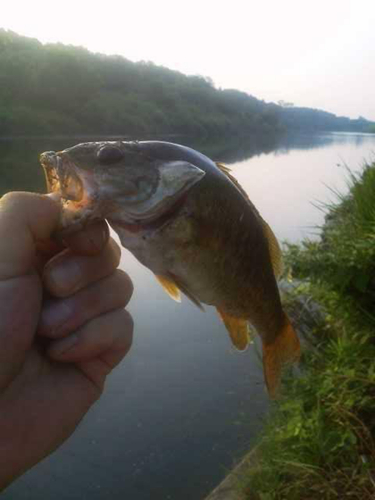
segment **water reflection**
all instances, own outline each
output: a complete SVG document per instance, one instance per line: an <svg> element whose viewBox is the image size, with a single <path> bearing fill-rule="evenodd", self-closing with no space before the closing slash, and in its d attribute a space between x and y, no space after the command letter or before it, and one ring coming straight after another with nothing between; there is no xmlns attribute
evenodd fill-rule
<svg viewBox="0 0 375 500"><path fill-rule="evenodd" d="M274 136L235 137L215 140L204 138L170 137L158 139L180 143L199 150L214 160L230 164L242 162L249 159L263 155L271 154L275 156L288 154L293 151L302 151L337 148L348 146L361 149L368 147L369 151L374 147L374 135L370 134L342 133L328 133L326 134L297 134ZM93 137L82 136L78 137L23 138L0 140L0 195L13 190L26 190L38 192L45 192L44 176L38 160L40 153L47 150L53 150L57 151L74 145L80 142L92 140L103 140L103 137ZM122 137L112 136L107 140L116 140ZM147 140L149 137L139 137L138 140Z"/></svg>

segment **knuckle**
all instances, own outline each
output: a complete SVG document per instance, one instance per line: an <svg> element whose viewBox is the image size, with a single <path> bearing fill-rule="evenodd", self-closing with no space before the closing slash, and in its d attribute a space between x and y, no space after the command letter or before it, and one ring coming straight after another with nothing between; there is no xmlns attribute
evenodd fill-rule
<svg viewBox="0 0 375 500"><path fill-rule="evenodd" d="M89 287L76 294L75 298L80 310L87 318L91 318L99 314L105 310L102 294L98 289Z"/></svg>
<svg viewBox="0 0 375 500"><path fill-rule="evenodd" d="M111 262L116 268L120 264L121 254L121 249L117 243L113 238L110 238L108 246L109 250L110 248L111 256Z"/></svg>
<svg viewBox="0 0 375 500"><path fill-rule="evenodd" d="M5 194L0 198L0 202L4 207L17 205L25 200L26 193L18 192L10 192Z"/></svg>
<svg viewBox="0 0 375 500"><path fill-rule="evenodd" d="M125 330L127 335L127 342L130 346L131 345L133 338L134 326L134 322L131 314L125 309L121 311L122 315L123 326L125 326Z"/></svg>
<svg viewBox="0 0 375 500"><path fill-rule="evenodd" d="M114 274L115 279L122 295L126 298L126 302L128 302L133 294L134 288L133 282L127 273L120 269L117 269Z"/></svg>

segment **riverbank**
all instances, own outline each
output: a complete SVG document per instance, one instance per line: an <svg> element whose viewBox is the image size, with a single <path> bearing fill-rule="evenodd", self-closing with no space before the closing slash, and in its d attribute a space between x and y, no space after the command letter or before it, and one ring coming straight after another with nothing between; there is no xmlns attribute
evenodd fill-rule
<svg viewBox="0 0 375 500"><path fill-rule="evenodd" d="M375 320L374 309L375 285L375 164L366 167L359 177L349 174L350 192L345 196L338 195L338 205L325 207L327 214L321 240L317 242L305 242L301 245L289 245L286 255L286 266L289 279L304 280L288 294L287 300L291 306L304 295L319 304L323 313L312 327L308 339L311 349L305 349L301 363L301 374L297 377L286 377L282 398L276 403L265 427L259 448L259 467L250 469L243 475L241 488L247 498L253 500L251 495L246 496L246 491L256 491L260 499L336 499L342 498L366 500L375 498Z"/></svg>
<svg viewBox="0 0 375 500"><path fill-rule="evenodd" d="M248 469L256 467L258 459L258 455L255 447L251 452L247 454L235 468L231 472L204 500L244 500L244 494L238 487L239 482ZM249 492L247 492L247 499L249 499ZM252 500L256 500L255 495Z"/></svg>
<svg viewBox="0 0 375 500"><path fill-rule="evenodd" d="M349 174L350 190L347 196L339 196L337 205L325 207L327 214L320 241L310 242L306 241L301 245L289 245L286 254L286 273L291 284L285 298L288 308L298 325L300 319L308 317L308 330L299 374L286 374L282 390L282 396L273 406L259 441L256 465L253 461L247 466L243 466L231 476L232 497L250 500L307 500L336 499L369 500L375 498L375 317L374 313L375 281L375 164L366 167L359 177ZM232 499L227 488L226 495L217 497L221 500Z"/></svg>

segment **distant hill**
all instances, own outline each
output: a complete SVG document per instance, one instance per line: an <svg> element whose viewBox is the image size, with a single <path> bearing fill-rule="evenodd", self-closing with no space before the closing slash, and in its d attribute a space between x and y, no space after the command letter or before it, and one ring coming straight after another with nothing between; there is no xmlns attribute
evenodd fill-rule
<svg viewBox="0 0 375 500"><path fill-rule="evenodd" d="M267 103L238 90L226 89L216 89L210 79L199 76L190 76L147 62L134 63L121 56L109 56L92 53L83 48L56 44L43 45L38 41L0 28L0 136L67 134L106 135L185 134L201 136L240 135L274 135L287 129L332 130L367 130L371 123L364 120L351 120L320 111L301 108L285 108L272 103Z"/></svg>
<svg viewBox="0 0 375 500"><path fill-rule="evenodd" d="M283 108L279 111L280 124L288 130L324 131L336 131L371 132L372 128L375 124L362 117L356 119L352 119L345 117L339 117L331 113L324 111L315 109L291 106Z"/></svg>

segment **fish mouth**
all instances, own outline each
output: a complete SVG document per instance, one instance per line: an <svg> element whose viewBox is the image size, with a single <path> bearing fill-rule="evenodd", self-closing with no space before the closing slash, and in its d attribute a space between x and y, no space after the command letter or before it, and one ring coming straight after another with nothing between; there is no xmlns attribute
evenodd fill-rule
<svg viewBox="0 0 375 500"><path fill-rule="evenodd" d="M80 178L75 172L73 168L69 168L59 155L51 151L40 154L40 161L43 167L47 186L47 190L49 193L58 192L64 201L80 202L83 198L84 192L82 180Z"/></svg>
<svg viewBox="0 0 375 500"><path fill-rule="evenodd" d="M62 153L57 153L50 151L41 154L39 159L44 171L48 193L59 193L61 197L62 213L60 224L60 232L67 233L74 232L82 228L89 219L100 218L96 212L95 205L96 197L95 193L96 191L92 175L86 174L83 179L77 172L74 164Z"/></svg>

